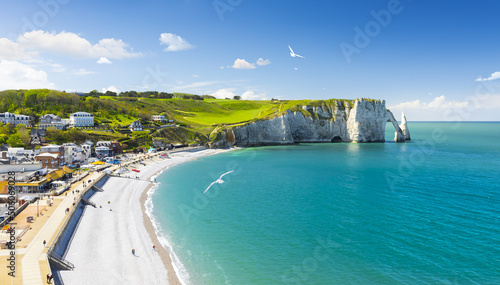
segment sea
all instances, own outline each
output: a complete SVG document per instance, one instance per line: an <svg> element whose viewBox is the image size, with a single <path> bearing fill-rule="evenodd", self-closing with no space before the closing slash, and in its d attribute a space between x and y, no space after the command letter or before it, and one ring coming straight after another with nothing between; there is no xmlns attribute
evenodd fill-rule
<svg viewBox="0 0 500 285"><path fill-rule="evenodd" d="M173 251L174 265L183 284L408 284L500 284L500 122L408 122L412 140L404 143L393 143L394 129L387 124L386 143L342 143L308 144L247 148L204 157L172 167L157 177L158 186L151 196L152 205L151 216L163 244ZM222 178L223 184L216 183L204 194L207 187L221 175L232 170Z"/></svg>

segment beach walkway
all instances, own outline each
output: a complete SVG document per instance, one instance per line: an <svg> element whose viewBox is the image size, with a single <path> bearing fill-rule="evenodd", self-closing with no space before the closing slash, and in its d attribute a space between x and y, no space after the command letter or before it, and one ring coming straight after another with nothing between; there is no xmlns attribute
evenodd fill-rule
<svg viewBox="0 0 500 285"><path fill-rule="evenodd" d="M16 258L15 277L8 276L6 271L0 278L0 284L10 284L14 285L25 284L48 284L46 278L47 274L52 274L47 253L50 247L54 242L68 217L67 208L73 211L73 205L85 191L91 188L93 184L107 174L102 171L93 173L86 177L84 181L92 180L92 183L88 183L84 189L82 181L74 183L66 193L60 196L53 197L53 207L40 205L40 216L32 223L25 223L25 215L33 215L38 207L30 206L16 218L17 226L27 227L27 231L16 244L15 256ZM132 205L134 215L142 219L135 221L135 226L141 228L143 213L139 204L144 204L145 196L142 202L135 205L142 191L133 191L132 189L145 189L146 185L151 185L149 178L160 170L167 167L201 155L219 152L212 150L199 151L205 148L190 148L180 150L168 151L164 153L179 153L169 159L159 158L160 153L140 155L121 165L112 166L109 170L113 171L123 167L134 167L140 169L140 173L133 173L139 179L128 179L124 177L115 181L129 182L119 188L132 188L129 198L121 200L117 197L108 197L104 199L131 203L119 210L107 213L126 213ZM161 259L168 257L163 263L158 261L156 255L147 256L143 254L140 259L157 273L164 271L163 264L168 267L169 274L169 284L180 284L178 280L171 281L170 273L174 272L168 252L161 254L163 247L157 254L163 255ZM152 245L151 237L155 238L155 244L159 244L151 224L150 232L137 239L144 241L139 244ZM10 253L9 249L1 249L0 254L1 259L0 264L4 269L8 262L7 257ZM138 246L134 246L143 253L147 253L146 248L142 249ZM150 222L148 218L144 215L144 222ZM116 222L113 226L124 222L120 218L120 222ZM105 196L114 192L109 189ZM81 229L83 233L88 232Z"/></svg>
<svg viewBox="0 0 500 285"><path fill-rule="evenodd" d="M46 274L42 274L42 270L41 265L47 265L47 251L55 236L67 217L66 209L73 207L75 197L78 197L76 193L72 195L71 191L68 191L68 196L58 196L53 199L63 199L63 200L58 207L33 239L26 249L25 253L21 261L22 275L23 284L29 285L33 284L46 284ZM85 179L90 179L93 181L103 174L96 173ZM73 190L80 190L80 195L83 191L83 187L81 183ZM45 272L51 269L43 268L44 273ZM44 247L43 241L47 241Z"/></svg>

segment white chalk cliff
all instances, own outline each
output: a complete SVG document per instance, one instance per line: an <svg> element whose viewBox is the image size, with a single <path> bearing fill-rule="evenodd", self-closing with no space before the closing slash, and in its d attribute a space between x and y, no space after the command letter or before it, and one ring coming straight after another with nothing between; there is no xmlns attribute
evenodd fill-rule
<svg viewBox="0 0 500 285"><path fill-rule="evenodd" d="M315 142L385 142L385 124L390 121L400 136L399 141L405 141L405 134L409 135L406 119L401 129L392 113L385 107L385 101L379 101L367 99L356 99L352 108L348 101L338 100L332 104L319 104L299 106L295 111L289 110L274 118L264 119L238 126L226 127L212 144L213 147L234 146L247 146L270 145Z"/></svg>
<svg viewBox="0 0 500 285"><path fill-rule="evenodd" d="M411 140L410 133L407 125L407 121L404 112L403 112L401 116L401 120L400 129L401 129L404 136L405 140Z"/></svg>

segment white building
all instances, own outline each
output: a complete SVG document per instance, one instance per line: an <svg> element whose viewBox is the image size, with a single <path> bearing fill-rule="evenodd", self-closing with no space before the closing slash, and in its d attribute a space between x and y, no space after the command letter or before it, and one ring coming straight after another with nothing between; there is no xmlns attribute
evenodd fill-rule
<svg viewBox="0 0 500 285"><path fill-rule="evenodd" d="M22 124L26 126L27 127L31 127L31 117L24 115L17 115L12 113L6 112L4 113L0 113L0 121L4 124L6 124L10 123L14 125Z"/></svg>
<svg viewBox="0 0 500 285"><path fill-rule="evenodd" d="M64 147L59 145L48 145L46 146L42 146L40 149L40 153L44 153L45 152L59 154L61 157L64 156Z"/></svg>
<svg viewBox="0 0 500 285"><path fill-rule="evenodd" d="M86 158L86 159L90 158L92 151L93 143L89 142L86 142L81 145L83 155L84 154Z"/></svg>
<svg viewBox="0 0 500 285"><path fill-rule="evenodd" d="M74 143L65 143L64 145L63 143L64 151L65 163L69 164L69 165L73 164L73 162L77 160L78 148L78 146Z"/></svg>
<svg viewBox="0 0 500 285"><path fill-rule="evenodd" d="M82 147L78 146L76 152L75 160L73 161L83 162L81 163L87 164L88 160L88 158L85 152L84 152Z"/></svg>
<svg viewBox="0 0 500 285"><path fill-rule="evenodd" d="M33 161L35 157L39 152L38 150L27 150L23 148L8 148L7 153L7 158L11 161L21 162L26 161Z"/></svg>
<svg viewBox="0 0 500 285"><path fill-rule="evenodd" d="M100 146L96 146L95 149L97 157L103 158L101 157L107 157L111 155L111 153L110 148L104 145Z"/></svg>
<svg viewBox="0 0 500 285"><path fill-rule="evenodd" d="M88 113L84 112L77 112L70 115L70 125L74 127L93 127L94 125L94 119L93 114Z"/></svg>
<svg viewBox="0 0 500 285"><path fill-rule="evenodd" d="M52 114L46 114L40 118L39 128L42 129L46 129L50 127L54 127L59 130L61 130L63 129L65 125L60 117Z"/></svg>
<svg viewBox="0 0 500 285"><path fill-rule="evenodd" d="M31 127L31 118L30 116L22 115L15 115L15 125L22 124L26 126L27 127Z"/></svg>
<svg viewBox="0 0 500 285"><path fill-rule="evenodd" d="M166 119L164 115L153 115L152 118L153 121L158 122L165 123L166 121Z"/></svg>
<svg viewBox="0 0 500 285"><path fill-rule="evenodd" d="M143 126L140 121L134 121L129 127L130 131L143 131Z"/></svg>

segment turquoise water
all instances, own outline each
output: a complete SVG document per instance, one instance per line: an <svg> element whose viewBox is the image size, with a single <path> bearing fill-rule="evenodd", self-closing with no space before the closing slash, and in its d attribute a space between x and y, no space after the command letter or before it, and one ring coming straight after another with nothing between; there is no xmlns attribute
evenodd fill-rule
<svg viewBox="0 0 500 285"><path fill-rule="evenodd" d="M410 123L409 127L413 140L407 143L347 144L306 144L245 149L203 158L173 167L158 178L160 187L153 195L153 215L161 231L172 247L185 271L181 277L192 284L500 284L500 123ZM233 173L226 175L223 184L215 184L205 195L201 194L219 175L233 169ZM394 136L388 124L387 141Z"/></svg>

